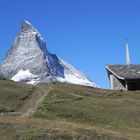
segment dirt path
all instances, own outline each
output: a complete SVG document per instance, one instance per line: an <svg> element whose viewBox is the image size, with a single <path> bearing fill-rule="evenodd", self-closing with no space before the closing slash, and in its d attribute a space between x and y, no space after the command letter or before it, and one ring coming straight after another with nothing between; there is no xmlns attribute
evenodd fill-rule
<svg viewBox="0 0 140 140"><path fill-rule="evenodd" d="M25 105L22 106L22 108L20 108L21 117L31 117L36 111L38 107L43 101L44 99L48 94L51 89L51 86L50 86L46 88L40 87L38 86L37 90L32 94L30 99L27 101L26 101Z"/></svg>

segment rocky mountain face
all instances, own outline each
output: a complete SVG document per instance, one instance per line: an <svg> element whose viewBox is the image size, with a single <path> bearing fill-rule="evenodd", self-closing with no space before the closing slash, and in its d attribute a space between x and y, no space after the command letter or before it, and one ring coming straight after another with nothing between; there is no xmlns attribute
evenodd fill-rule
<svg viewBox="0 0 140 140"><path fill-rule="evenodd" d="M83 73L74 67L58 57L57 55L49 53L49 52L46 47L46 44L44 40L40 34L28 21L24 21L22 25L21 29L16 38L11 48L6 55L6 56L0 67L0 72L3 76L13 80L16 81L20 81L32 84L34 84L42 82L46 83L47 82L56 82L54 81L60 82L64 82L76 84L92 86L96 86L93 82L88 79Z"/></svg>

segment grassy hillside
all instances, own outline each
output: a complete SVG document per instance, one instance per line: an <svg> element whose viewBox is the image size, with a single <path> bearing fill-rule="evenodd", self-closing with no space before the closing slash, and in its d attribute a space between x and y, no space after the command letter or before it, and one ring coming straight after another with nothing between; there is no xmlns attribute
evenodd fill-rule
<svg viewBox="0 0 140 140"><path fill-rule="evenodd" d="M17 83L7 80L3 79L5 80L0 80L0 113L10 112L14 112L15 111L23 105L33 92L34 88L34 87L30 85L20 84L22 83Z"/></svg>
<svg viewBox="0 0 140 140"><path fill-rule="evenodd" d="M55 84L49 94L45 99L43 103L38 109L34 116L40 118L45 118L55 120L63 120L76 123L80 123L92 126L106 129L113 130L120 132L127 137L134 139L136 137L140 137L140 91L131 92L119 91L114 91L104 90L94 89L90 87L77 86L65 84Z"/></svg>
<svg viewBox="0 0 140 140"><path fill-rule="evenodd" d="M15 116L4 115L0 115L0 140L140 140L140 91L131 92L119 91L115 91L96 89L89 87L72 85L68 84L56 84L52 85L40 84L36 86L27 85L6 80L0 80L0 114L3 112L12 112L23 111L25 114L27 108L29 112L31 107L35 105L34 101L40 100L37 95L42 96L47 95L43 101L38 107L33 117L23 117L19 115Z"/></svg>

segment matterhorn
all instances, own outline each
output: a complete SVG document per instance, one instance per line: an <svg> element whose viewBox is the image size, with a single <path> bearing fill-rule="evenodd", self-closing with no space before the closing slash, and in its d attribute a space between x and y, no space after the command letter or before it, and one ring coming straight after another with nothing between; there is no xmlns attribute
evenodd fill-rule
<svg viewBox="0 0 140 140"><path fill-rule="evenodd" d="M33 84L42 83L61 82L70 83L74 84L91 86L96 87L96 84L95 84L86 77L82 72L66 62L56 55L49 52L46 47L46 44L40 33L27 21L24 21L21 28L20 32L18 33L14 42L11 48L7 53L0 67L0 73L5 77L14 81L25 82L23 83Z"/></svg>

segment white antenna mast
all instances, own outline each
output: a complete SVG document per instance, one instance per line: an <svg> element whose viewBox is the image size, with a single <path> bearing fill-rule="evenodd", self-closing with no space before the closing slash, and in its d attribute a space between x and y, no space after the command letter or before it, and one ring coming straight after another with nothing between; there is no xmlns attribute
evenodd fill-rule
<svg viewBox="0 0 140 140"><path fill-rule="evenodd" d="M131 64L130 57L128 44L128 40L126 40L126 64L129 65Z"/></svg>

